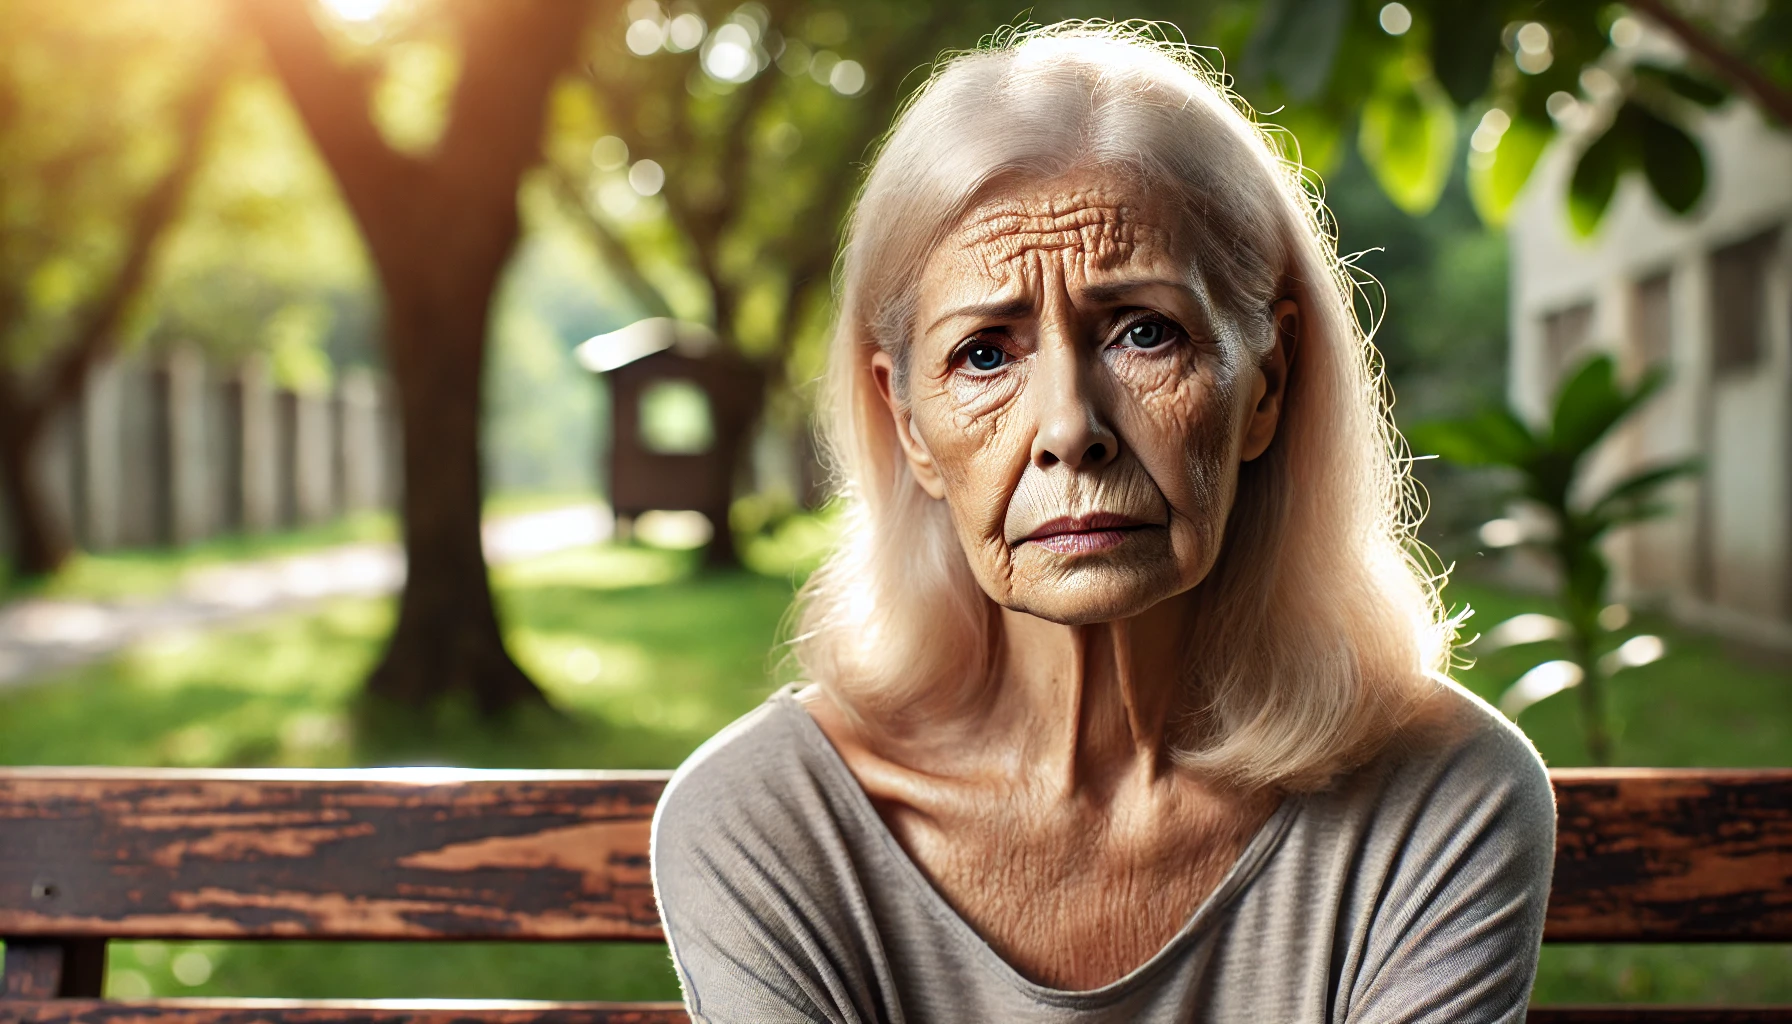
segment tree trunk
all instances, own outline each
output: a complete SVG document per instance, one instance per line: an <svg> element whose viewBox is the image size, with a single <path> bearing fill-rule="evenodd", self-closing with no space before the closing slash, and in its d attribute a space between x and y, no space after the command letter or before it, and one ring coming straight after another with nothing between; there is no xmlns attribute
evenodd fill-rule
<svg viewBox="0 0 1792 1024"><path fill-rule="evenodd" d="M402 517L407 569L396 628L367 687L372 694L417 708L454 693L470 694L482 714L495 714L522 703L546 704L544 695L510 657L503 643L490 590L481 539L482 481L479 436L487 321L493 284L515 237L514 223L507 237L485 237L483 246L498 250L458 260L443 250L467 245L419 245L402 261L390 257L381 264L388 292L387 339L400 406L403 478Z"/></svg>
<svg viewBox="0 0 1792 1024"><path fill-rule="evenodd" d="M588 8L571 0L519 0L441 5L462 42L462 67L443 137L430 155L414 156L391 150L368 115L370 78L361 70L339 67L307 4L295 0L246 0L234 6L250 18L363 232L386 293L386 350L399 398L404 474L402 516L408 571L394 634L368 685L370 693L418 707L455 692L469 693L488 715L520 703L545 703L545 697L509 657L502 642L484 565L480 533L482 483L478 438L487 323L493 289L518 237L517 192L521 174L539 161L546 100L561 71L573 65Z"/></svg>
<svg viewBox="0 0 1792 1024"><path fill-rule="evenodd" d="M8 427L0 441L0 487L4 492L8 521L11 568L16 577L34 578L50 574L62 565L72 553L70 538L53 507L41 473L42 425L15 425Z"/></svg>

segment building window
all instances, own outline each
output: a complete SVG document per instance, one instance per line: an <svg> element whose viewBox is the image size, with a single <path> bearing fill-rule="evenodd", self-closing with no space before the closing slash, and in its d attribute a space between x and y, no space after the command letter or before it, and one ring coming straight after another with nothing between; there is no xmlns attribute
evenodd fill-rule
<svg viewBox="0 0 1792 1024"><path fill-rule="evenodd" d="M1553 392L1572 362L1579 356L1590 340L1594 312L1592 303L1583 303L1544 315L1543 330L1546 360L1546 383L1548 390Z"/></svg>
<svg viewBox="0 0 1792 1024"><path fill-rule="evenodd" d="M1767 273L1779 236L1776 228L1715 251L1712 257L1712 299L1713 371L1719 375L1749 372L1759 364L1766 350Z"/></svg>
<svg viewBox="0 0 1792 1024"><path fill-rule="evenodd" d="M645 388L640 399L639 429L643 445L648 451L658 454L702 454L714 445L714 425L709 399L701 387L688 380L671 379L658 381Z"/></svg>
<svg viewBox="0 0 1792 1024"><path fill-rule="evenodd" d="M1637 282L1632 293L1632 318L1631 333L1632 353L1637 370L1667 365L1671 362L1673 329L1669 273L1664 272Z"/></svg>

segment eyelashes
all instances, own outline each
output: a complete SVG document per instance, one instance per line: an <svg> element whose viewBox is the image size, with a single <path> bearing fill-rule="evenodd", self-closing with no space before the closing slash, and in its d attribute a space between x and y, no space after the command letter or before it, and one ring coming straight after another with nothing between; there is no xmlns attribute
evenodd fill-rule
<svg viewBox="0 0 1792 1024"><path fill-rule="evenodd" d="M1171 351L1191 338L1189 333L1173 319L1150 310L1140 310L1123 317L1110 331L1104 349L1154 354ZM974 377L992 376L1020 358L1016 343L1005 327L978 332L964 339L952 352L948 361L948 372L962 373Z"/></svg>

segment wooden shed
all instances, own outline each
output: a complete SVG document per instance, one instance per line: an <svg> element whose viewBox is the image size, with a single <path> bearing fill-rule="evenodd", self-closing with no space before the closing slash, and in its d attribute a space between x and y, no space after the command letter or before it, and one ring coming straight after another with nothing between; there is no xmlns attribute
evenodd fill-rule
<svg viewBox="0 0 1792 1024"><path fill-rule="evenodd" d="M717 342L713 331L701 325L664 318L651 318L585 341L575 352L583 368L607 376L611 392L608 473L610 499L620 528L649 511L696 511L708 517L714 532L707 550L707 562L725 565L738 562L728 519L738 470L763 404L765 381L762 369Z"/></svg>

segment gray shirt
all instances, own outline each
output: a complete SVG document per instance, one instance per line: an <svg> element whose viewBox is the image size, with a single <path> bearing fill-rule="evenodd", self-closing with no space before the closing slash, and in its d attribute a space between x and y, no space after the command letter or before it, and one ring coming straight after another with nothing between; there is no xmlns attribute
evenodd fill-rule
<svg viewBox="0 0 1792 1024"><path fill-rule="evenodd" d="M687 1005L697 1022L872 1024L1246 1021L1469 1024L1522 1021L1535 970L1554 851L1554 798L1543 766L1526 738L1484 703L1453 689L1443 723L1403 732L1374 761L1318 793L1286 797L1223 880L1166 947L1125 977L1091 991L1061 991L1030 982L1002 960L942 898L897 842L817 724L786 689L708 742L680 768L658 808L651 843L654 881Z"/></svg>

